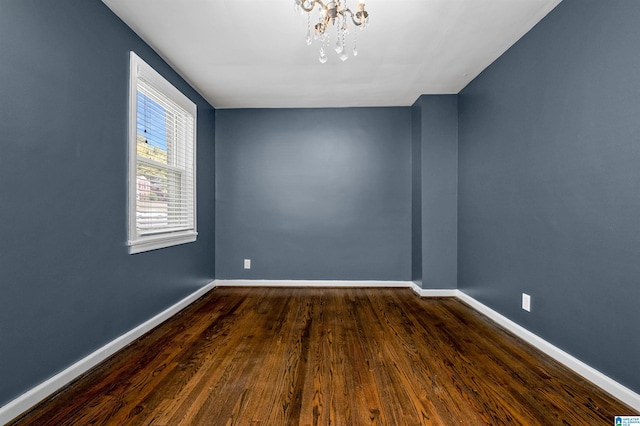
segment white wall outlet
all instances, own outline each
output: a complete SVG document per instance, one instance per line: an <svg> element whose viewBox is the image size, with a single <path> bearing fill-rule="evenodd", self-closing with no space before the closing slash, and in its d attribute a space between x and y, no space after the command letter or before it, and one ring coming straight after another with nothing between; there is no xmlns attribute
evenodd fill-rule
<svg viewBox="0 0 640 426"><path fill-rule="evenodd" d="M531 296L527 294L523 293L522 294L522 309L528 312L532 311L531 310Z"/></svg>
<svg viewBox="0 0 640 426"><path fill-rule="evenodd" d="M244 259L244 269L251 269L251 259Z"/></svg>

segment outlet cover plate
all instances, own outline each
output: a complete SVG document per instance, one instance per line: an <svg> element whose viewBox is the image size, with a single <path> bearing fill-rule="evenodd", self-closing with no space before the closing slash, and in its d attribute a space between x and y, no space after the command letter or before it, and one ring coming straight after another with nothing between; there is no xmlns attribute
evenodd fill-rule
<svg viewBox="0 0 640 426"><path fill-rule="evenodd" d="M527 294L523 293L522 294L522 309L528 312L532 311L531 310L531 296Z"/></svg>

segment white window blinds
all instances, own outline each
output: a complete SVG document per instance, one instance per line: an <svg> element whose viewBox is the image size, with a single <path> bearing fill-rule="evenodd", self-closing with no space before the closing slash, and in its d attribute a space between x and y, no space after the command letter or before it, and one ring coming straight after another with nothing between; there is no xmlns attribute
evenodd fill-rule
<svg viewBox="0 0 640 426"><path fill-rule="evenodd" d="M132 80L131 84L130 151L129 238L130 252L134 253L194 241L196 236L195 187L195 138L196 106L132 52L131 57Z"/></svg>

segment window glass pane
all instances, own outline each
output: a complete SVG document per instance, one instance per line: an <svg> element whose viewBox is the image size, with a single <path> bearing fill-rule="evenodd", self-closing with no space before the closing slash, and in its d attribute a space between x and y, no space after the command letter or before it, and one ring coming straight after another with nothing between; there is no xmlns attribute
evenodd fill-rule
<svg viewBox="0 0 640 426"><path fill-rule="evenodd" d="M147 164L138 163L137 172L136 215L138 230L148 233L165 227L178 228L189 227L193 220L192 215L188 209L190 200L189 188L185 186L183 172Z"/></svg>
<svg viewBox="0 0 640 426"><path fill-rule="evenodd" d="M168 115L162 106L138 90L137 95L137 153L139 156L165 164L168 164L167 145L168 145L167 130Z"/></svg>
<svg viewBox="0 0 640 426"><path fill-rule="evenodd" d="M137 228L141 231L153 231L168 226L169 222L169 218L168 195L166 185L167 175L167 171L161 168L152 166L145 164L138 163L137 170L136 216Z"/></svg>
<svg viewBox="0 0 640 426"><path fill-rule="evenodd" d="M187 209L188 205L188 193L184 191L183 180L183 173L175 171L169 171L167 174L167 178L165 184L169 191L173 193L173 196L168 199L168 217L169 225L172 226L181 227L188 226L192 219L192 218Z"/></svg>

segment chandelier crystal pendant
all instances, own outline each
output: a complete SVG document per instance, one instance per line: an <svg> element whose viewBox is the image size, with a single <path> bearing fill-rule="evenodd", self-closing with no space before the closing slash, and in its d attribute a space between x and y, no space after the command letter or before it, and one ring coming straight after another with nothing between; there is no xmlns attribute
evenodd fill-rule
<svg viewBox="0 0 640 426"><path fill-rule="evenodd" d="M321 0L294 0L294 8L301 13L307 13L307 25L306 44L311 45L314 39L320 41L319 57L319 61L324 64L328 59L326 51L331 48L331 32L335 38L335 42L333 48L339 56L342 61L346 61L349 55L345 46L346 37L349 32L350 20L356 28L363 29L369 24L369 14L365 9L365 4L363 0L360 0L357 4L355 13L348 8L346 0L327 1ZM313 35L312 37L311 13L317 9L319 14L318 21L313 27ZM352 52L353 56L358 56L356 30L353 33L353 47ZM335 28L335 32L330 29Z"/></svg>

